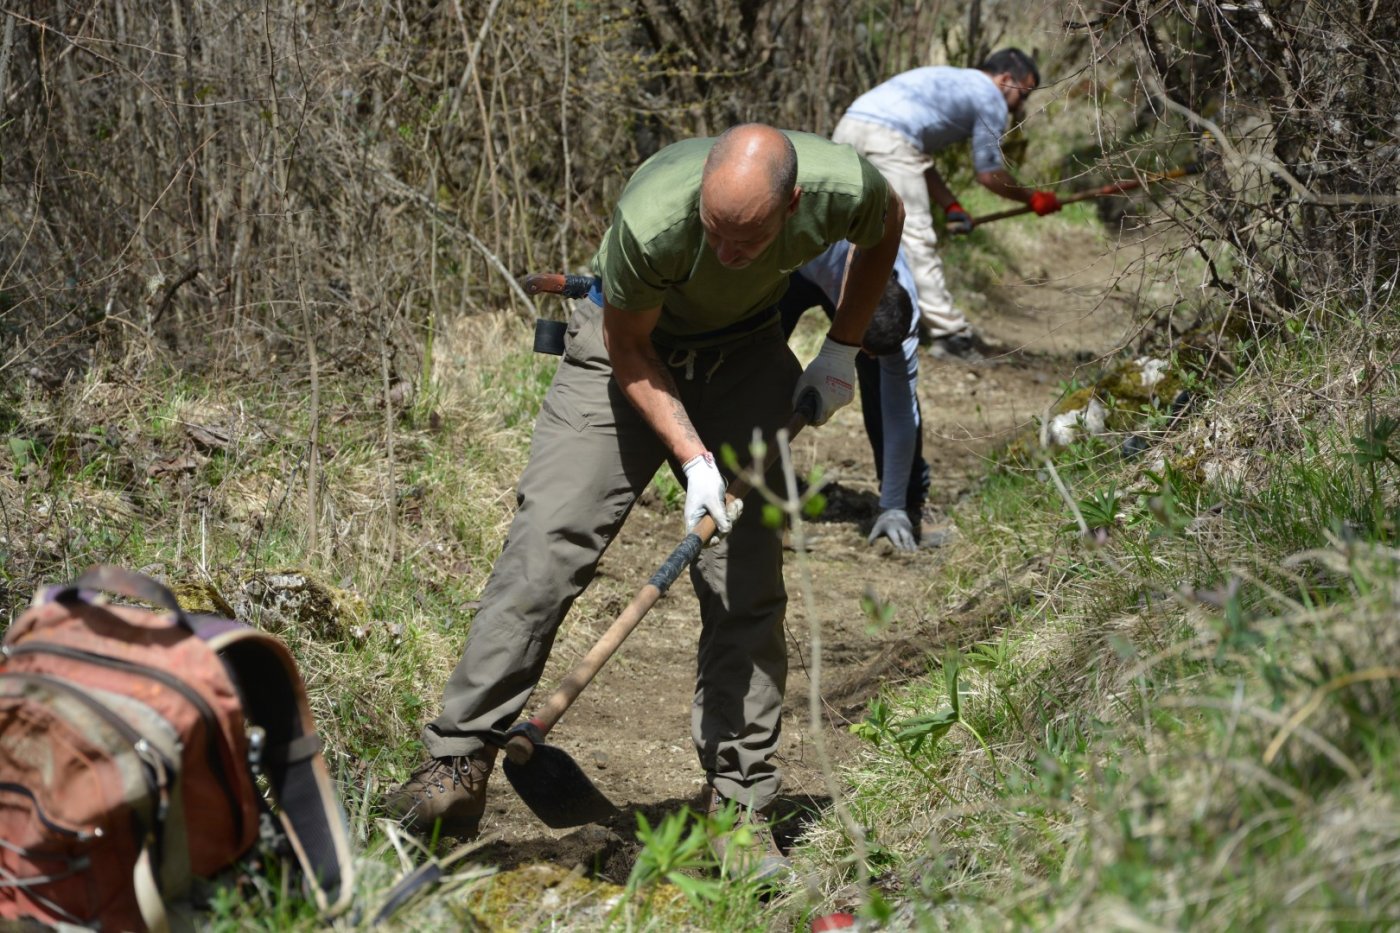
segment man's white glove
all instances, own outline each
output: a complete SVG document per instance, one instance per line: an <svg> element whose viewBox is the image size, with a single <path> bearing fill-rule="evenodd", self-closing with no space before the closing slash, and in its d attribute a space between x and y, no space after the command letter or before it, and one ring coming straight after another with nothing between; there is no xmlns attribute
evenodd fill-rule
<svg viewBox="0 0 1400 933"><path fill-rule="evenodd" d="M802 397L809 394L816 396L816 409L810 420L811 425L822 425L838 410L854 399L855 359L860 347L841 344L827 336L818 354L806 368L799 379L793 397L794 409L799 408Z"/></svg>
<svg viewBox="0 0 1400 933"><path fill-rule="evenodd" d="M884 537L888 538L896 549L902 551L913 551L917 549L917 545L910 520L906 512L902 509L895 508L883 511L878 517L868 538L868 543L874 545L879 538Z"/></svg>
<svg viewBox="0 0 1400 933"><path fill-rule="evenodd" d="M717 467L712 452L706 451L684 463L683 468L686 478L686 494L684 513L687 533L691 532L707 512L712 516L719 532L711 541L729 532L742 510L742 500L737 500L726 509L725 498L726 482Z"/></svg>

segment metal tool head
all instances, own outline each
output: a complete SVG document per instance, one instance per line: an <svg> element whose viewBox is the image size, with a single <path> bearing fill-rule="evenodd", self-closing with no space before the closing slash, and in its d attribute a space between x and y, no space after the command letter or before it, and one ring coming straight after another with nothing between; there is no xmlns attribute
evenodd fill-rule
<svg viewBox="0 0 1400 933"><path fill-rule="evenodd" d="M564 750L545 744L536 744L528 761L519 764L507 758L503 765L504 773L518 795L545 824L552 828L569 828L603 821L621 813L587 777L575 761Z"/></svg>

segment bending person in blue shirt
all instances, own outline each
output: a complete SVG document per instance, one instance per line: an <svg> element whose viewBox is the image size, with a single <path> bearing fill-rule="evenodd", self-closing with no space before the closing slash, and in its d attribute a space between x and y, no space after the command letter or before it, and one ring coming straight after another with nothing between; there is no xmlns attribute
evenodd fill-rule
<svg viewBox="0 0 1400 933"><path fill-rule="evenodd" d="M863 352L857 355L857 371L864 424L870 442L880 486L879 514L867 540L873 545L883 536L899 550L912 551L918 547L922 509L930 483L930 468L922 456L921 415L917 396L918 348L917 294L913 277L902 251L862 342ZM785 333L790 336L802 314L812 307L821 307L830 318L834 313L848 262L849 243L839 242L789 276L789 288L778 304Z"/></svg>
<svg viewBox="0 0 1400 933"><path fill-rule="evenodd" d="M1061 209L1054 192L1022 186L1005 168L1000 142L1010 115L1020 110L1041 79L1032 59L1019 49L1009 48L992 53L978 68L924 67L900 73L855 99L833 131L832 141L851 145L877 167L904 201L906 216L901 246L918 287L917 300L922 323L936 357L977 358L980 341L949 293L936 249L938 234L933 221L933 206L942 210L946 223L964 233L971 229L971 220L934 166L934 153L968 139L977 182L1001 197L1027 204L1040 216Z"/></svg>

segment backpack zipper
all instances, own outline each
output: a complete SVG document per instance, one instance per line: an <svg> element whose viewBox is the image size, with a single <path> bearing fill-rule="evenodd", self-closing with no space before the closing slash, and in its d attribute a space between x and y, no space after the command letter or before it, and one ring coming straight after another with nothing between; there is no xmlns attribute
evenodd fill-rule
<svg viewBox="0 0 1400 933"><path fill-rule="evenodd" d="M51 675L27 672L8 672L8 676L35 681L64 691L95 712L103 720L113 727L123 739L129 743L143 765L142 774L147 786L147 793L152 805L152 815L159 820L165 795L158 771L162 763L166 765L167 773L174 768L160 756L130 723L84 691L80 686ZM95 836L104 835L98 826L90 835ZM155 828L148 826L145 831L150 832Z"/></svg>
<svg viewBox="0 0 1400 933"><path fill-rule="evenodd" d="M158 681L183 696L196 710L205 724L208 735L212 738L223 733L213 710L201 695L173 674L157 668L69 646L44 642L8 646L8 657L24 654L48 654L132 673ZM244 830L243 812L229 777L224 768L215 743L210 741L205 748L208 763L228 801L235 828L235 838L242 838Z"/></svg>
<svg viewBox="0 0 1400 933"><path fill-rule="evenodd" d="M97 837L94 833L61 825L50 819L38 798L31 789L23 785L10 782L0 782L0 791L7 791L21 794L30 799L35 814L41 823L51 831L72 837L79 842L85 842Z"/></svg>

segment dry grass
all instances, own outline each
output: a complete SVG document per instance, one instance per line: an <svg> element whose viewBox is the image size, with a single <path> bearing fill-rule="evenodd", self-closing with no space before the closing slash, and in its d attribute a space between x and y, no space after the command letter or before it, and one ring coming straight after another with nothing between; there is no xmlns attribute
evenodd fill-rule
<svg viewBox="0 0 1400 933"><path fill-rule="evenodd" d="M1400 791L1392 763L1400 743L1393 716L1400 706L1400 556L1391 519L1367 526L1367 478L1348 459L1371 417L1400 409L1400 381L1373 363L1378 348L1396 345L1394 322L1372 321L1362 330L1338 322L1330 331L1308 330L1288 348L1251 350L1238 382L1215 397L1197 421L1170 433L1140 465L1059 466L1075 497L1110 484L1134 492L1104 544L1090 545L1066 528L1067 508L1044 475L988 486L979 505L991 522L966 513L958 521L970 531L946 568L960 592L984 590L1028 553L1048 554L1031 602L1016 609L995 644L964 644L963 712L997 756L957 728L930 751L912 755L895 738L903 722L948 706L941 677L919 678L884 698L895 724L845 772L857 810L880 846L875 857L884 890L905 904L906 920L926 928L1072 927L1231 929L1282 924L1311 928L1400 917L1393 886L1400 877L1391 857ZM1188 516L1174 535L1150 519L1150 470L1201 459L1203 449L1244 465L1233 481L1194 479L1181 491ZM811 862L831 898L847 883L849 843L831 822L809 836ZM1394 510L1396 469L1381 472L1380 498ZM1015 522L999 524L997 497L1013 490Z"/></svg>
<svg viewBox="0 0 1400 933"><path fill-rule="evenodd" d="M268 569L305 569L365 611L344 625L288 624L359 831L367 835L368 774L406 769L417 729L459 650L469 605L496 555L549 361L530 357L523 319L534 312L510 284L522 272L577 265L593 246L629 168L665 142L750 118L827 131L844 104L880 78L928 58L966 60L965 12L936 4L849 5L782 0L746 5L649 4L646 30L618 3L581 22L570 3L303 6L122 1L6 13L0 67L15 144L0 205L0 419L13 438L0 452L0 606L11 618L38 582L68 577L93 560L116 560L237 595ZM969 631L1002 630L980 667L964 670L966 713L996 757L960 727L913 762L888 738L850 770L858 810L879 843L872 867L897 908L894 927L1315 926L1396 920L1394 731L1395 529L1367 508L1394 506L1398 477L1342 461L1371 416L1396 414L1394 187L1394 14L1384 5L1340 7L1288 1L1257 17L1233 4L1126 5L1066 29L1061 8L986 4L986 33L1052 44L1031 125L1040 142L1023 169L1036 182L1199 157L1209 165L1199 188L1170 207L1193 256L1124 270L1166 334L1197 314L1203 287L1228 304L1235 327L1208 347L1241 381L1161 438L1145 464L1118 466L1107 449L1073 451L1059 461L1071 501L1115 485L1134 524L1115 521L1097 548L1078 538L1061 497L1031 472L991 480L929 602L950 609L996 589L1008 595ZM831 899L848 887L847 840L829 829L807 850ZM1152 466L1183 474L1182 527L1154 525ZM934 676L888 698L895 720L940 709L945 686ZM1199 138L1203 115L1233 141L1234 155ZM977 254L993 279L1004 257Z"/></svg>

